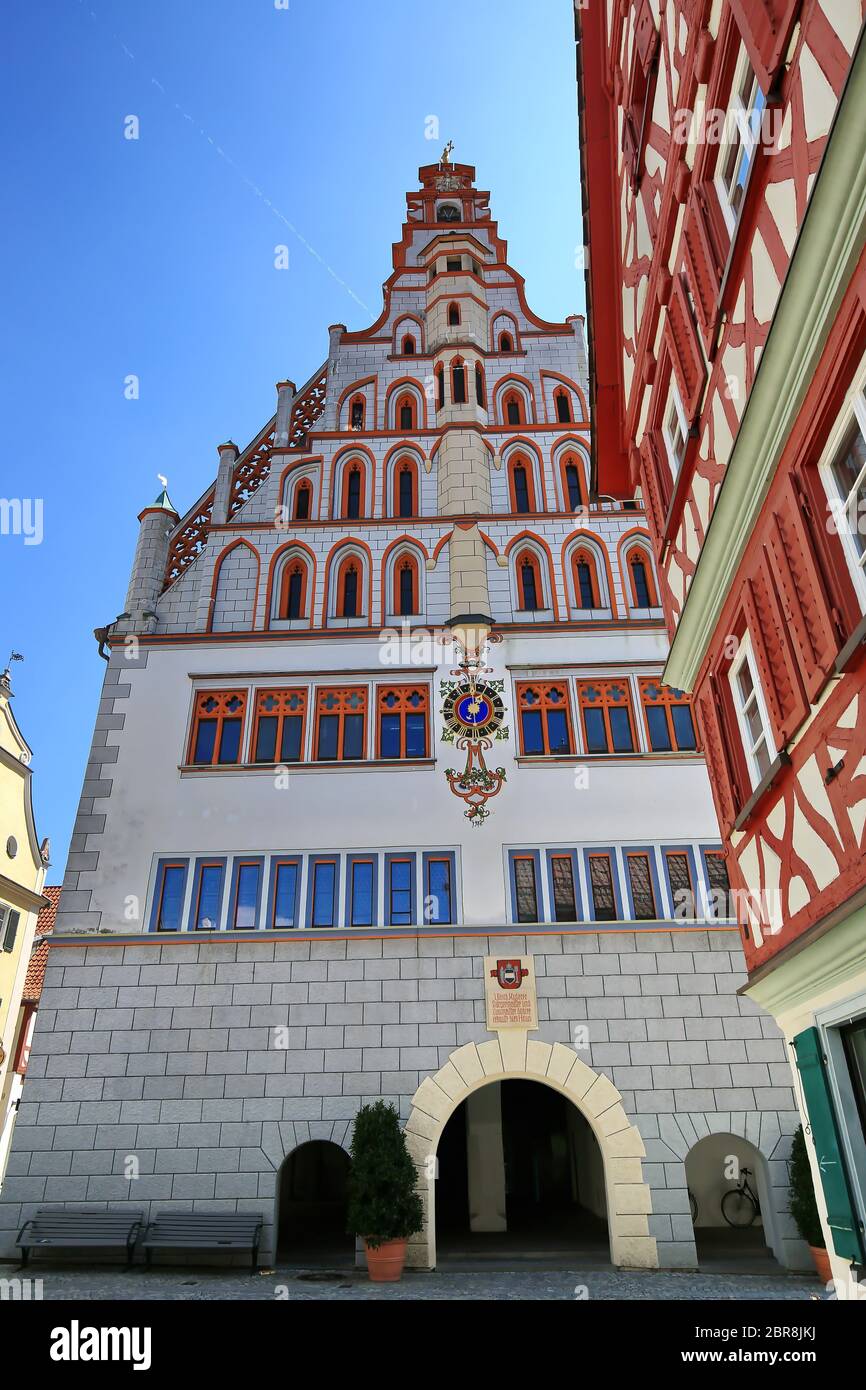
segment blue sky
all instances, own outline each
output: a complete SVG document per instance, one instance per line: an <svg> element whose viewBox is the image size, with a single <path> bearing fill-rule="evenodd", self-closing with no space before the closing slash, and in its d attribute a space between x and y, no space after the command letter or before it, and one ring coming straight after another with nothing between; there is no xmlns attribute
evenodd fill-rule
<svg viewBox="0 0 866 1390"><path fill-rule="evenodd" d="M535 312L555 320L583 310L583 284L574 257L581 235L571 0L485 0L432 7L421 0L288 0L287 10L263 0L19 0L4 7L0 36L6 56L0 118L6 209L0 228L5 283L0 391L4 439L2 497L42 502L42 542L0 533L0 670L12 648L26 657L12 669L16 716L34 751L36 828L52 840L52 883L62 875L104 669L91 633L122 611L140 509L159 492L158 473L167 475L171 497L182 514L213 479L217 444L230 437L243 447L273 413L277 379L304 382L326 357L328 324L365 328L381 311L381 290L418 166L437 159L446 138L455 140L454 159L475 165ZM274 269L275 246L289 246L289 270ZM140 379L139 399L125 399L124 381L132 373ZM126 117L140 122L138 140L124 139ZM424 138L430 115L441 123L437 141ZM22 512L35 539L37 510Z"/></svg>

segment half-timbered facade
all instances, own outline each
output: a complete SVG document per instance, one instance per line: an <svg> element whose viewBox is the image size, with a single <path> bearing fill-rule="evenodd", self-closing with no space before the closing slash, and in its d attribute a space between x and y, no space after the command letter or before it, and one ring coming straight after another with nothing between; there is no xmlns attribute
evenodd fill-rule
<svg viewBox="0 0 866 1390"><path fill-rule="evenodd" d="M410 1255L416 1266L436 1263L442 1209L476 1231L504 1231L514 1216L503 1160L541 1126L543 1201L574 1229L575 1249L600 1232L616 1264L694 1266L703 1229L721 1225L718 1154L738 1153L758 1170L765 1241L787 1266L804 1258L787 1214L779 1162L797 1118L783 1043L773 1020L736 992L745 975L709 789L688 698L659 680L668 651L650 533L639 501L591 499L587 360L581 318L545 323L533 313L473 169L445 157L419 171L377 321L363 332L331 327L327 358L300 389L281 381L274 415L246 448L220 445L217 478L182 518L164 493L144 512L124 612L99 637L108 665L0 1214L5 1234L44 1200L262 1211L268 1229L262 1255L305 1256L290 1218L311 1184L337 1178L360 1100L382 1095L398 1104L418 1167L427 1216ZM488 991L534 989L525 1023L496 1024Z"/></svg>
<svg viewBox="0 0 866 1390"><path fill-rule="evenodd" d="M772 1010L790 1042L815 1140L813 1160L838 1275L866 1260L866 874L866 761L864 515L866 492L866 62L862 0L612 0L577 12L594 320L589 337L597 390L610 404L610 438L595 459L594 487L620 498L639 494L646 502L671 645L664 678L693 695L739 915L750 978L746 993Z"/></svg>

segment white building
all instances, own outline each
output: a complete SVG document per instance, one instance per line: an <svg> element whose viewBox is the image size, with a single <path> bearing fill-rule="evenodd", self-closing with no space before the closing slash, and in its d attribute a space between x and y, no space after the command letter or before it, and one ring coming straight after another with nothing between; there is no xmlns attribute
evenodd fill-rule
<svg viewBox="0 0 866 1390"><path fill-rule="evenodd" d="M269 1230L262 1254L302 1257L336 1212L353 1115L364 1098L392 1098L404 1118L428 1213L409 1260L423 1267L480 1231L520 1240L556 1229L575 1251L606 1241L617 1265L686 1267L697 1262L689 1189L697 1202L697 1234L723 1225L719 1203L739 1159L756 1172L766 1241L784 1265L809 1263L787 1217L786 1152L797 1117L783 1041L773 1021L736 992L745 978L709 790L686 699L658 684L668 648L642 507L588 498L589 388L582 318L547 324L533 315L471 168L444 159L419 171L377 322L359 333L331 327L327 361L304 387L278 385L276 414L244 451L222 444L216 481L181 520L164 494L144 512L125 611L104 635L109 660L0 1214L4 1239L42 1202L262 1210ZM537 1000L530 1027L489 1028L484 994L515 978Z"/></svg>

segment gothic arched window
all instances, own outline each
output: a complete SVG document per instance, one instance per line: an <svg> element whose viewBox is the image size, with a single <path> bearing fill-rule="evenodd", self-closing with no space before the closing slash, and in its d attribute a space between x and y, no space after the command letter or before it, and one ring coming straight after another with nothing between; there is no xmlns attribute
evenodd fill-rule
<svg viewBox="0 0 866 1390"><path fill-rule="evenodd" d="M395 570L395 613L401 616L409 616L417 614L419 610L418 597L418 564L412 556L404 555L399 560Z"/></svg>
<svg viewBox="0 0 866 1390"><path fill-rule="evenodd" d="M566 507L573 512L583 507L583 492L580 467L571 456L565 460L562 473L564 488L564 499Z"/></svg>
<svg viewBox="0 0 866 1390"><path fill-rule="evenodd" d="M358 560L350 555L343 563L339 573L337 597L337 616L341 617L350 618L361 616L361 602L362 598L360 569Z"/></svg>
<svg viewBox="0 0 866 1390"><path fill-rule="evenodd" d="M467 400L466 371L462 359L456 359L452 365L452 398L454 404L465 404Z"/></svg>
<svg viewBox="0 0 866 1390"><path fill-rule="evenodd" d="M556 416L559 423L570 423L572 419L571 402L568 394L564 389L560 389L555 394L555 398Z"/></svg>
<svg viewBox="0 0 866 1390"><path fill-rule="evenodd" d="M311 515L311 507L312 491L311 484L305 480L299 484L295 493L293 520L308 520Z"/></svg>
<svg viewBox="0 0 866 1390"><path fill-rule="evenodd" d="M356 519L361 516L364 491L364 472L362 464L358 460L354 460L345 468L343 476L342 514L345 519Z"/></svg>
<svg viewBox="0 0 866 1390"><path fill-rule="evenodd" d="M418 515L417 496L417 471L415 466L409 459L403 459L398 466L395 475L395 497L393 510L394 514L402 518L412 517Z"/></svg>
<svg viewBox="0 0 866 1390"><path fill-rule="evenodd" d="M476 363L475 368L475 388L476 402L480 407L485 408L485 402L484 374L480 363Z"/></svg>
<svg viewBox="0 0 866 1390"><path fill-rule="evenodd" d="M628 567L630 576L632 600L634 607L643 609L657 606L657 599L648 558L640 546L632 548L628 556Z"/></svg>
<svg viewBox="0 0 866 1390"><path fill-rule="evenodd" d="M448 308L448 326L459 326L461 321L460 314L460 309L457 303L451 303Z"/></svg>
<svg viewBox="0 0 866 1390"><path fill-rule="evenodd" d="M509 477L511 508L513 513L522 514L528 514L536 510L531 466L528 460L522 456L518 456L509 464Z"/></svg>
<svg viewBox="0 0 866 1390"><path fill-rule="evenodd" d="M499 350L503 353L509 353L513 351L513 340L511 336L508 332L502 332L499 337Z"/></svg>
<svg viewBox="0 0 866 1390"><path fill-rule="evenodd" d="M282 619L299 619L305 616L306 580L307 574L306 567L302 561L296 560L285 566L282 579L281 599L279 612Z"/></svg>
<svg viewBox="0 0 866 1390"><path fill-rule="evenodd" d="M591 610L600 607L598 578L595 557L589 549L581 549L575 553L572 561L576 606L583 610Z"/></svg>
<svg viewBox="0 0 866 1390"><path fill-rule="evenodd" d="M522 425L524 422L523 399L517 392L511 392L506 396L504 404L505 414L505 420L508 425Z"/></svg>
<svg viewBox="0 0 866 1390"><path fill-rule="evenodd" d="M403 355L414 355L416 351L416 345L414 337L410 334L408 334L403 338L402 349Z"/></svg>
<svg viewBox="0 0 866 1390"><path fill-rule="evenodd" d="M526 550L520 554L517 564L518 599L520 610L534 611L544 607L541 574L538 558L532 551Z"/></svg>

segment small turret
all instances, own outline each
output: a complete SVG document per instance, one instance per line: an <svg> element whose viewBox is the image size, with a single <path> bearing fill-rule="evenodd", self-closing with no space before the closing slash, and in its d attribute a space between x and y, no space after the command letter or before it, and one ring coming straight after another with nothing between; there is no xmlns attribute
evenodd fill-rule
<svg viewBox="0 0 866 1390"><path fill-rule="evenodd" d="M125 616L132 630L149 624L144 615L153 613L164 584L170 537L180 519L164 486L156 500L139 514L140 528L125 606Z"/></svg>

